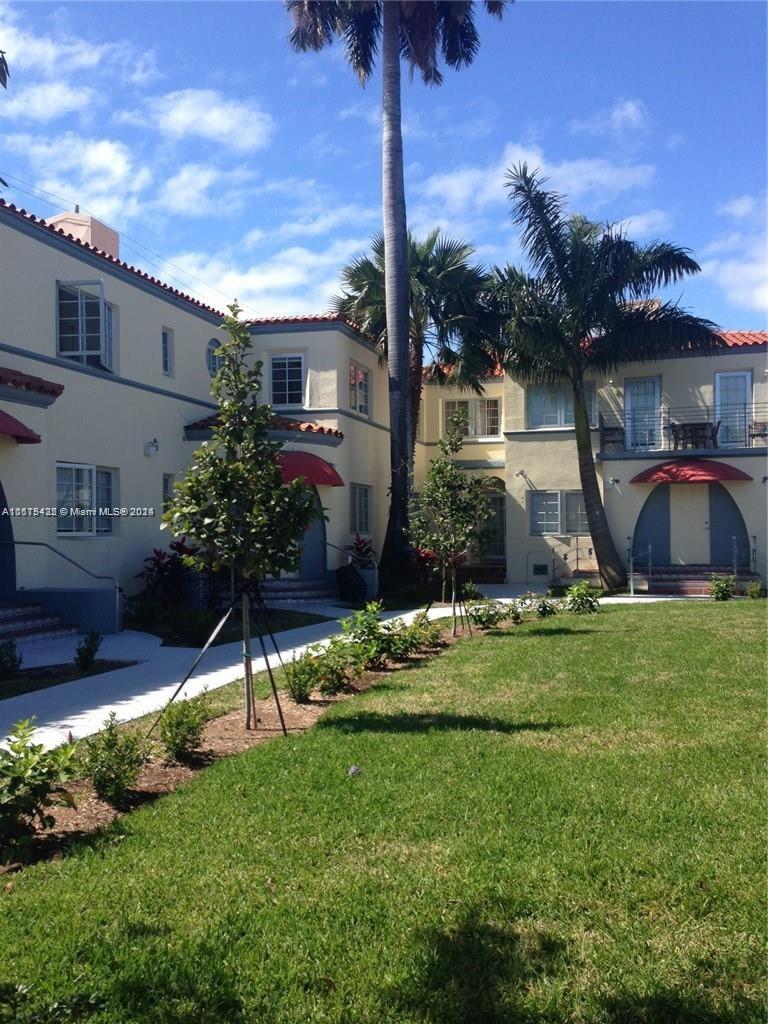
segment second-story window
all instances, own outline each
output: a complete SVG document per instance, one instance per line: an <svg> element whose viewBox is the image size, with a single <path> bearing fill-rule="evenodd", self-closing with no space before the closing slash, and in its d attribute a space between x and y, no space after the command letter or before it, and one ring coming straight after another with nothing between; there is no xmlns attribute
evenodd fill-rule
<svg viewBox="0 0 768 1024"><path fill-rule="evenodd" d="M370 416L370 371L350 360L349 369L349 397L350 409L359 413L364 416Z"/></svg>
<svg viewBox="0 0 768 1024"><path fill-rule="evenodd" d="M463 430L464 436L473 437L492 437L500 435L500 399L471 399L467 400L448 400L444 402L443 430L446 432L456 414L463 414L465 425Z"/></svg>
<svg viewBox="0 0 768 1024"><path fill-rule="evenodd" d="M101 282L69 282L57 286L57 356L93 367L114 371L114 327L115 315L113 307L104 300Z"/></svg>
<svg viewBox="0 0 768 1024"><path fill-rule="evenodd" d="M163 374L169 376L173 376L174 336L174 332L164 327L161 332L161 361Z"/></svg>
<svg viewBox="0 0 768 1024"><path fill-rule="evenodd" d="M206 350L206 362L209 375L212 379L221 367L224 358L218 353L222 343L216 337L209 340Z"/></svg>
<svg viewBox="0 0 768 1024"><path fill-rule="evenodd" d="M536 429L574 426L574 407L572 387L569 382L555 384L530 384L527 389L527 429ZM597 421L595 381L586 381L585 386L588 412L590 424L595 427Z"/></svg>
<svg viewBox="0 0 768 1024"><path fill-rule="evenodd" d="M271 404L276 406L303 405L303 355L282 355L271 357Z"/></svg>

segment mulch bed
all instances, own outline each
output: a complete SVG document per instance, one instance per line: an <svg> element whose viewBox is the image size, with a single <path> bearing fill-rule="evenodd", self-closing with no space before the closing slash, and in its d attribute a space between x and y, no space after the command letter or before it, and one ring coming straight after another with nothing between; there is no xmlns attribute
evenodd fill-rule
<svg viewBox="0 0 768 1024"><path fill-rule="evenodd" d="M200 771L217 760L238 754L283 734L272 696L256 702L257 728L246 732L244 726L244 709L239 709L210 720L206 726L202 747L193 760L185 764L154 757L144 766L126 807L118 810L98 798L87 780L71 782L67 787L75 799L76 807L56 807L51 810L55 817L54 828L37 832L29 862L59 858L77 842L94 836L117 819L137 808L175 790L189 781ZM295 703L281 691L281 706L288 731L295 734L305 732L334 704L372 687L392 670L404 668L409 664L395 663L386 671L364 673L349 690L329 698L317 697L302 705ZM14 863L0 867L0 874L11 874L22 869L25 865ZM410 664L433 657L439 649L412 657ZM444 639L444 647L455 641L447 634ZM5 888L12 887L13 882L7 882Z"/></svg>

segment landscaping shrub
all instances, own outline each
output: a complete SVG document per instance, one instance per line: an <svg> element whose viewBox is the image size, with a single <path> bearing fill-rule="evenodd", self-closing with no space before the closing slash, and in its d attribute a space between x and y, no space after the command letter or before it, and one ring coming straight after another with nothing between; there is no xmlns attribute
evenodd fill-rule
<svg viewBox="0 0 768 1024"><path fill-rule="evenodd" d="M32 742L34 727L32 718L16 722L9 735L6 747L0 747L0 863L24 858L30 846L35 826L50 828L54 823L54 818L48 811L54 805L75 805L64 785L76 776L75 756L76 744L67 743L47 752L43 746Z"/></svg>
<svg viewBox="0 0 768 1024"><path fill-rule="evenodd" d="M586 580L582 580L568 588L564 601L564 607L569 611L579 614L593 614L599 611L599 597Z"/></svg>
<svg viewBox="0 0 768 1024"><path fill-rule="evenodd" d="M0 643L0 682L14 678L18 673L22 664L22 657L17 653L16 640L9 640L4 642Z"/></svg>
<svg viewBox="0 0 768 1024"><path fill-rule="evenodd" d="M544 618L556 615L559 609L558 602L547 597L539 597L535 603L535 611L539 618Z"/></svg>
<svg viewBox="0 0 768 1024"><path fill-rule="evenodd" d="M483 600L483 596L477 585L472 580L467 580L460 584L460 596L465 603L470 602L475 602Z"/></svg>
<svg viewBox="0 0 768 1024"><path fill-rule="evenodd" d="M90 670L93 666L100 646L103 638L101 634L95 629L91 629L77 647L74 660L78 669L84 672Z"/></svg>
<svg viewBox="0 0 768 1024"><path fill-rule="evenodd" d="M744 593L747 598L754 599L764 598L766 595L766 590L761 586L760 582L754 580L747 583L744 589Z"/></svg>
<svg viewBox="0 0 768 1024"><path fill-rule="evenodd" d="M386 636L384 632L381 620L382 602L370 602L365 605L364 609L354 612L352 616L341 619L342 635L358 646L365 662L365 667L375 669L383 667L384 660L387 654Z"/></svg>
<svg viewBox="0 0 768 1024"><path fill-rule="evenodd" d="M508 605L508 620L517 626L522 620L522 612L519 604L515 600Z"/></svg>
<svg viewBox="0 0 768 1024"><path fill-rule="evenodd" d="M104 730L86 743L84 766L98 796L115 807L119 807L124 804L131 788L135 785L141 769L147 758L146 746L138 736L118 730L115 712L111 712L104 724Z"/></svg>
<svg viewBox="0 0 768 1024"><path fill-rule="evenodd" d="M406 661L419 649L420 643L418 633L402 623L399 619L383 627L383 642L386 656L395 661Z"/></svg>
<svg viewBox="0 0 768 1024"><path fill-rule="evenodd" d="M205 692L198 697L173 703L168 706L160 718L159 729L162 744L167 756L179 762L188 759L193 752L200 749L208 716L208 706L207 695Z"/></svg>
<svg viewBox="0 0 768 1024"><path fill-rule="evenodd" d="M488 629L495 628L508 617L508 607L501 602L493 600L484 600L468 606L468 613L469 617L474 624L484 629Z"/></svg>
<svg viewBox="0 0 768 1024"><path fill-rule="evenodd" d="M319 644L308 649L315 657L314 667L318 686L323 696L333 696L346 688L349 682L349 676L348 671L351 667L351 656L350 645L337 636L333 636L324 650Z"/></svg>
<svg viewBox="0 0 768 1024"><path fill-rule="evenodd" d="M726 601L731 599L735 596L736 577L733 575L712 575L708 587L710 596L716 601Z"/></svg>
<svg viewBox="0 0 768 1024"><path fill-rule="evenodd" d="M307 703L313 690L317 685L317 676L314 666L315 658L304 655L299 657L294 656L290 664L285 666L286 687L291 698L298 704Z"/></svg>
<svg viewBox="0 0 768 1024"><path fill-rule="evenodd" d="M420 648L435 648L443 644L443 627L436 621L430 620L425 612L420 612L415 617L410 628L418 639Z"/></svg>

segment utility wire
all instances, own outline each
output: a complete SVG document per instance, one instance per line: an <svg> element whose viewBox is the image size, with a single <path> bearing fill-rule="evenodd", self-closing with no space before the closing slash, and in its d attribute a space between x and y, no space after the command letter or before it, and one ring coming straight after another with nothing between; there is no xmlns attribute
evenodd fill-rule
<svg viewBox="0 0 768 1024"><path fill-rule="evenodd" d="M166 268L171 267L183 274L185 279L194 281L215 292L227 300L227 305L232 300L231 296L181 267L124 232L119 231L120 241L129 251L133 251L143 262L159 271L169 280L179 285L201 301L207 303L201 293L188 285L184 279L178 278L169 273ZM11 180L11 188L33 198L38 199L63 212L69 212L77 205L85 213L91 216L96 215L70 200L25 181L17 176L4 172L5 176ZM255 311L244 308L242 312L251 313L255 319L258 315ZM163 262L159 264L148 257L145 253Z"/></svg>

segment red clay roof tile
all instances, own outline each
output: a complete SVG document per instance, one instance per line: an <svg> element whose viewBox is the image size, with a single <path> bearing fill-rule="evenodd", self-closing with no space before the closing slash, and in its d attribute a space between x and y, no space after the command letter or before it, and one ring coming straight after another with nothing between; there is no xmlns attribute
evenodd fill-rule
<svg viewBox="0 0 768 1024"><path fill-rule="evenodd" d="M303 422L287 417L275 414L271 420L272 429L282 431L315 433L344 439L344 434L340 430L309 422ZM215 424L217 417L217 413L213 413L208 416L186 425L186 430L202 430L211 429Z"/></svg>
<svg viewBox="0 0 768 1024"><path fill-rule="evenodd" d="M63 391L65 386L42 378L9 368L0 367L0 385L52 396L56 399Z"/></svg>

